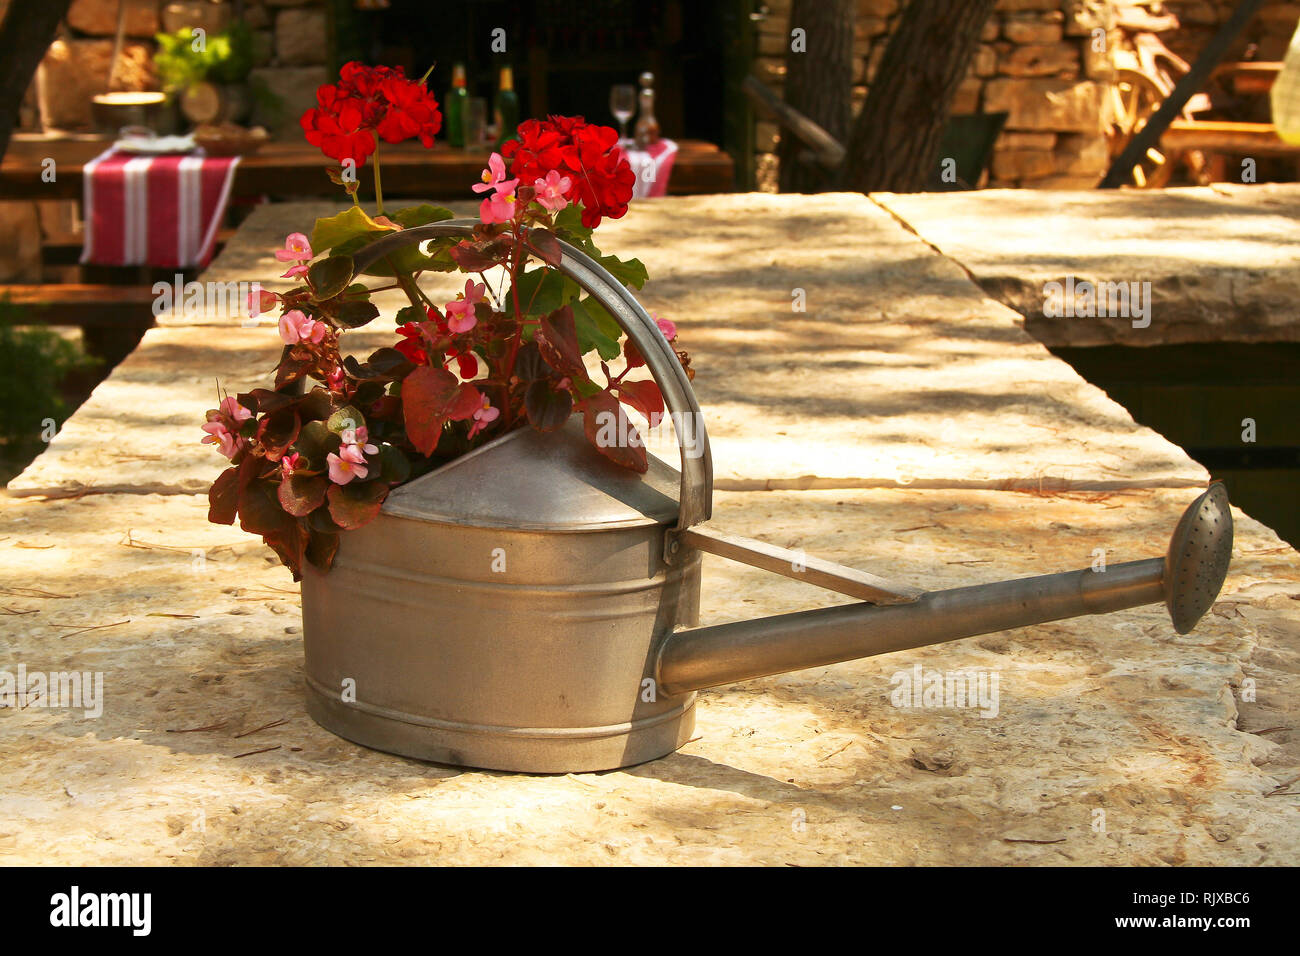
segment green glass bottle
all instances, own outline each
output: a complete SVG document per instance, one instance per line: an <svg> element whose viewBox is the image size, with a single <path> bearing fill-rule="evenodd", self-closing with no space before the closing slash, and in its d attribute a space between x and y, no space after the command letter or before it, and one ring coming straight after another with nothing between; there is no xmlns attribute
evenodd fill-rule
<svg viewBox="0 0 1300 956"><path fill-rule="evenodd" d="M499 151L503 143L516 135L519 118L519 108L518 99L513 87L513 75L511 66L505 66L500 69L498 88L494 103L494 119L497 129L497 136L494 148Z"/></svg>
<svg viewBox="0 0 1300 956"><path fill-rule="evenodd" d="M453 68L452 87L448 94L444 109L445 118L444 127L447 132L449 144L454 147L464 147L464 116L465 104L468 98L465 68L463 64L456 63Z"/></svg>

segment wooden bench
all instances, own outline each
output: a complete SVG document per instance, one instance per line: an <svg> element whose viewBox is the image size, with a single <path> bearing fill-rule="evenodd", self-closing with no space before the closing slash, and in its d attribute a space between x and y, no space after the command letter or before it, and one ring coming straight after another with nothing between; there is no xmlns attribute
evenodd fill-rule
<svg viewBox="0 0 1300 956"><path fill-rule="evenodd" d="M0 301L6 301L22 310L17 322L23 325L56 325L81 327L86 350L114 364L129 354L146 331L154 325L153 307L155 296L149 287L101 284L43 284L39 285L0 285Z"/></svg>
<svg viewBox="0 0 1300 956"><path fill-rule="evenodd" d="M1300 159L1300 146L1288 144L1279 137L1275 126L1270 123L1223 121L1200 121L1174 120L1161 138L1161 149L1169 154L1198 150L1206 155L1206 173L1211 181L1225 181L1239 179L1238 175L1230 175L1228 157L1275 157Z"/></svg>
<svg viewBox="0 0 1300 956"><path fill-rule="evenodd" d="M79 232L47 233L42 240L42 260L44 264L52 266L75 265L79 263L84 241L84 233ZM214 247L214 256L237 231L232 228L223 228L218 231Z"/></svg>

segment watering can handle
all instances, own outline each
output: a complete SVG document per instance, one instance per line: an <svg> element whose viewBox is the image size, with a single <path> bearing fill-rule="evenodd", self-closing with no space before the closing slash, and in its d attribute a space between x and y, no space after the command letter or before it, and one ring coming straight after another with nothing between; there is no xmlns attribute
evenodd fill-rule
<svg viewBox="0 0 1300 956"><path fill-rule="evenodd" d="M678 440L681 463L681 482L677 531L707 520L711 514L713 474L710 446L700 407L688 378L675 353L656 324L627 289L593 258L561 239L561 261L558 268L604 307L638 348L663 395ZM466 219L444 221L407 229L382 238L362 248L354 256L354 278L379 259L401 247L431 239L447 237L471 238L478 220Z"/></svg>

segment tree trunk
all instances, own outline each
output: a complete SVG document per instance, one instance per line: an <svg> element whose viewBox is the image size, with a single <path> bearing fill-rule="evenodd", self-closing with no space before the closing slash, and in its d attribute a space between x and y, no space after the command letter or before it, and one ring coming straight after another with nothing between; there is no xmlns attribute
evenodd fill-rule
<svg viewBox="0 0 1300 956"><path fill-rule="evenodd" d="M71 5L71 0L22 0L11 3L0 27L0 162L4 158L13 130L17 123L19 105L41 60L55 36L58 25Z"/></svg>
<svg viewBox="0 0 1300 956"><path fill-rule="evenodd" d="M791 30L802 28L805 52L787 49L784 101L821 126L841 143L846 141L852 121L851 95L854 58L853 53L855 0L794 0L789 22ZM832 188L834 173L812 159L806 146L788 130L783 130L778 148L780 191L785 192L815 192Z"/></svg>
<svg viewBox="0 0 1300 956"><path fill-rule="evenodd" d="M982 29L994 7L996 0L911 0L891 36L870 88L867 100L857 118L848 143L843 182L846 187L860 192L881 191L911 192L923 189L937 166L939 146L956 89L967 74Z"/></svg>

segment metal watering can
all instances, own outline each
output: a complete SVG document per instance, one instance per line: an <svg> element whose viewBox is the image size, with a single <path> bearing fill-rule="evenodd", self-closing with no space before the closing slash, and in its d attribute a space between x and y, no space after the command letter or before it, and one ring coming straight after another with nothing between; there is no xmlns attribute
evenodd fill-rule
<svg viewBox="0 0 1300 956"><path fill-rule="evenodd" d="M695 690L1065 618L1165 602L1178 633L1187 633L1212 605L1226 576L1232 544L1232 519L1224 486L1214 483L1182 514L1165 557L928 593L711 527L712 466L708 440L694 392L671 347L630 292L585 253L563 242L560 269L607 309L641 351L674 417L681 455L681 473L652 456L645 476L618 467L590 447L576 418L549 435L522 427L391 492L377 520L344 536L329 575L303 567L302 598L308 711L326 729L369 747L440 763L525 772L592 771L636 764L671 753L692 737ZM749 564L861 599L858 603L698 628L702 552ZM456 220L410 229L375 242L357 257L357 272L404 244L445 236L469 236L475 221Z"/></svg>

